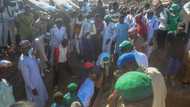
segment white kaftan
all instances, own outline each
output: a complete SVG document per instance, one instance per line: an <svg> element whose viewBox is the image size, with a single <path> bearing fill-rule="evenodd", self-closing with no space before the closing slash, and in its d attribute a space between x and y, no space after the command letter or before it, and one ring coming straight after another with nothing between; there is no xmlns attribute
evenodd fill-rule
<svg viewBox="0 0 190 107"><path fill-rule="evenodd" d="M31 101L35 103L37 107L43 107L45 106L46 102L48 99L48 94L45 86L41 76L40 73L40 71L38 63L36 59L31 56L27 56L21 55L19 61L19 68L21 71L25 84L25 89L27 97L27 100ZM38 95L36 96L33 95L32 92L33 89L36 89L38 93Z"/></svg>
<svg viewBox="0 0 190 107"><path fill-rule="evenodd" d="M60 47L58 46L62 43L63 39L68 39L68 35L67 34L66 29L63 25L61 28L59 28L55 25L50 31L51 35L50 44L51 48L51 52L50 61L52 65L54 60L53 57L53 52L54 48Z"/></svg>
<svg viewBox="0 0 190 107"><path fill-rule="evenodd" d="M111 45L114 38L114 30L115 24L114 23L110 23L105 27L103 37L103 42L102 51L105 52L111 53Z"/></svg>
<svg viewBox="0 0 190 107"><path fill-rule="evenodd" d="M64 39L68 39L67 32L66 33L66 29L63 25L61 28L59 28L55 25L51 30L51 32L50 30L51 36L50 45L55 48L58 47L63 40Z"/></svg>

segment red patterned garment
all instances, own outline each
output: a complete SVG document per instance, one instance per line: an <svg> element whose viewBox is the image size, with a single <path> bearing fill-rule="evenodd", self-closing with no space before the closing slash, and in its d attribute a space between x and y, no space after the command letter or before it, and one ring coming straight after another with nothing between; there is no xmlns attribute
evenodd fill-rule
<svg viewBox="0 0 190 107"><path fill-rule="evenodd" d="M145 20L144 20L142 15L139 15L135 17L136 23L136 31L141 37L146 38L147 34L147 26Z"/></svg>
<svg viewBox="0 0 190 107"><path fill-rule="evenodd" d="M53 51L54 55L55 61L57 63L59 63L59 57L60 53L59 48L54 48L54 53Z"/></svg>

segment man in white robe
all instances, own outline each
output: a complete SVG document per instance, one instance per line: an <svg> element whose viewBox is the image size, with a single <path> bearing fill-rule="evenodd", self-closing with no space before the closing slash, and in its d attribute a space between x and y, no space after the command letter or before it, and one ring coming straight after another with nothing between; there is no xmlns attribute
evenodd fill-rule
<svg viewBox="0 0 190 107"><path fill-rule="evenodd" d="M45 107L45 105L48 99L48 94L42 78L40 74L40 70L38 62L35 57L32 56L28 53L31 48L31 44L28 40L24 40L20 43L22 50L22 55L20 56L19 63L19 68L23 77L25 83L25 87L27 98L27 100L35 103L36 105L36 107Z"/></svg>
<svg viewBox="0 0 190 107"><path fill-rule="evenodd" d="M53 56L53 52L55 48L59 47L59 46L62 42L64 39L68 39L67 30L66 32L66 28L67 27L63 26L62 22L63 23L61 18L57 18L55 23L57 23L52 27L54 28L50 29L50 35L51 33L50 42L51 50L51 54L50 61L52 65L53 63L53 59L54 61Z"/></svg>
<svg viewBox="0 0 190 107"><path fill-rule="evenodd" d="M103 52L107 52L111 54L111 47L114 37L114 29L115 25L112 21L112 20L111 16L106 16L105 19L105 25L104 29L105 27L103 37L103 43L102 50Z"/></svg>
<svg viewBox="0 0 190 107"><path fill-rule="evenodd" d="M50 45L55 48L57 47L62 43L63 39L68 39L67 32L66 33L66 28L67 27L63 26L62 22L63 24L62 19L57 19L55 23L56 23L50 31L51 35Z"/></svg>
<svg viewBox="0 0 190 107"><path fill-rule="evenodd" d="M95 23L91 16L90 15L88 16L82 21L81 30L79 35L80 41L80 51L81 55L85 58L83 59L89 59L94 60L96 55L95 54L95 47L93 39L96 33L97 33Z"/></svg>

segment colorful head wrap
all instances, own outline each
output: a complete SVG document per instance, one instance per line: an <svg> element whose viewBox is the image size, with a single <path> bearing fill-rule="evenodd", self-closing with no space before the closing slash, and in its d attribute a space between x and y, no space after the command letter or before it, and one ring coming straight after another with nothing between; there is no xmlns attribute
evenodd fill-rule
<svg viewBox="0 0 190 107"><path fill-rule="evenodd" d="M114 22L118 22L119 20L120 13L116 13L112 14L111 18L112 16L112 21Z"/></svg>
<svg viewBox="0 0 190 107"><path fill-rule="evenodd" d="M104 18L105 21L107 22L111 22L112 21L112 17L110 15L106 15Z"/></svg>
<svg viewBox="0 0 190 107"><path fill-rule="evenodd" d="M119 78L116 82L114 87L117 94L127 101L131 102L136 101L138 101L149 97L152 96L152 91L151 78L149 76L142 72L138 71L131 71L129 72L128 72L124 74L120 77Z"/></svg>

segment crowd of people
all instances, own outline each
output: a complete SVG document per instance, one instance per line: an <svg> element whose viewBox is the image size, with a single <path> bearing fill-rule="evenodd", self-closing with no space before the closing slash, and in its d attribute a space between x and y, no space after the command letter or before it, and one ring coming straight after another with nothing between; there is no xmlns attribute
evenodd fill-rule
<svg viewBox="0 0 190 107"><path fill-rule="evenodd" d="M182 87L189 85L190 81L189 67L190 55L189 51L190 47L189 41L190 31L190 2L183 0L175 0L167 2L163 0L155 0L153 4L148 2L142 5L123 5L116 2L110 3L106 9L102 0L98 1L96 6L92 7L87 0L82 5L81 10L77 10L71 13L67 14L61 12L52 14L40 14L33 11L29 5L25 5L24 12L20 14L15 18L14 23L16 32L14 38L11 43L7 37L6 47L1 49L0 58L0 73L13 66L13 62L17 62L17 67L23 78L26 94L26 101L15 102L12 88L4 79L0 85L0 90L2 86L6 93L0 93L1 95L6 94L7 99L1 98L0 102L6 102L2 107L80 107L101 107L104 105L108 107L166 107L167 86L175 87L178 86ZM159 62L163 54L168 66L162 71L158 71L163 68L162 64L158 65L154 65L150 62L152 58ZM52 74L53 77L51 89L47 89L47 85L51 84L46 82L48 74ZM77 60L77 64L78 68L74 68L72 61L73 59ZM152 55L156 52L160 52L160 56ZM48 90L55 93L52 96ZM104 104L100 104L102 99ZM106 92L106 98L103 97ZM78 78L75 80L71 79Z"/></svg>

